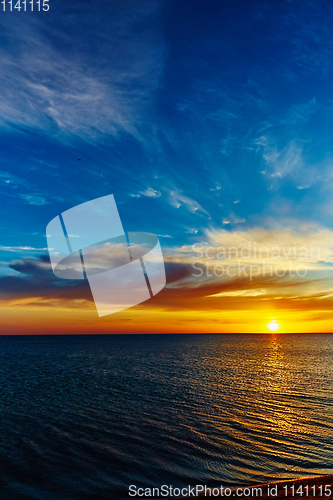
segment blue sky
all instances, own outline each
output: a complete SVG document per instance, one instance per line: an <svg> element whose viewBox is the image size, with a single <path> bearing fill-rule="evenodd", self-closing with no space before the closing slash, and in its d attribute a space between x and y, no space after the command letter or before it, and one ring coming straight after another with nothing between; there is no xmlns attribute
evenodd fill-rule
<svg viewBox="0 0 333 500"><path fill-rule="evenodd" d="M1 93L0 98L0 184L1 222L0 271L2 275L18 273L7 264L14 259L37 258L46 248L45 227L54 216L75 205L108 194L114 194L125 230L152 232L161 235L162 245L169 251L207 238L207 231L249 231L256 227L267 229L309 227L332 228L333 205L331 200L333 149L333 7L329 2L295 1L129 1L51 2L49 12L0 12Z"/></svg>

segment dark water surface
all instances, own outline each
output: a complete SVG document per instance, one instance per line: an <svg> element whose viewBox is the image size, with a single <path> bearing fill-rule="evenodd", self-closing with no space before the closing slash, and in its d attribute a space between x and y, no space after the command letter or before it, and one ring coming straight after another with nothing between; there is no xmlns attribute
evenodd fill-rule
<svg viewBox="0 0 333 500"><path fill-rule="evenodd" d="M263 480L333 472L333 335L290 335L284 336L246 335L121 335L112 336L0 336L1 439L0 450L0 499L87 500L128 498L127 491L130 484L152 487L168 484L176 487L202 483L209 485L255 484Z"/></svg>

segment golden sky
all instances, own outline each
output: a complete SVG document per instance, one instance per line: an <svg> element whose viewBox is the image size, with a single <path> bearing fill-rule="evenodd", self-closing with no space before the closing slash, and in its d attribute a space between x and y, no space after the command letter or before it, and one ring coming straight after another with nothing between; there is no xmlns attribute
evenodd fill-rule
<svg viewBox="0 0 333 500"><path fill-rule="evenodd" d="M268 333L267 325L272 321L279 324L279 333L300 332L332 332L333 308L332 269L333 261L331 247L333 232L318 227L302 225L297 229L282 229L269 230L258 228L248 231L206 231L206 241L177 248L164 248L167 282L167 286L155 297L134 307L102 318L98 317L87 283L59 280L54 278L47 259L28 258L12 263L17 275L7 278L8 286L6 292L2 294L2 310L1 333L49 334L70 333Z"/></svg>

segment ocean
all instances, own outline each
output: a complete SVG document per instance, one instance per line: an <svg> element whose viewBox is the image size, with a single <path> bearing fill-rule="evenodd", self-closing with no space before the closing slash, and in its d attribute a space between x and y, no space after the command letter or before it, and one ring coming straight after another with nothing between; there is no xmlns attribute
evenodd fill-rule
<svg viewBox="0 0 333 500"><path fill-rule="evenodd" d="M90 500L128 498L128 486L159 487L164 484L179 487L200 484L215 486L251 485L268 480L331 473L333 465L333 335L140 335L0 336L1 433L0 448L0 500Z"/></svg>

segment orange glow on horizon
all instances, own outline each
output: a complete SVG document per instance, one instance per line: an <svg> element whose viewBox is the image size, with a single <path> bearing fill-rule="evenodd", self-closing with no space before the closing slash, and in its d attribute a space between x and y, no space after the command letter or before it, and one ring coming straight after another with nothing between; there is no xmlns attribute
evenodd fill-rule
<svg viewBox="0 0 333 500"><path fill-rule="evenodd" d="M269 317L268 306L265 312L264 307L249 309L238 303L238 309L213 311L186 309L176 309L156 307L149 307L145 304L99 319L92 303L78 304L77 308L67 308L40 303L36 304L27 303L22 301L2 308L2 319L0 327L0 334L77 334L148 333L152 334L165 333L214 333L218 334L229 333L275 333L279 334L290 333L306 333L333 332L331 316L318 320L313 321L311 316L314 312L278 310L278 320L271 316L268 321L263 322L263 313ZM274 305L270 304L271 312Z"/></svg>

